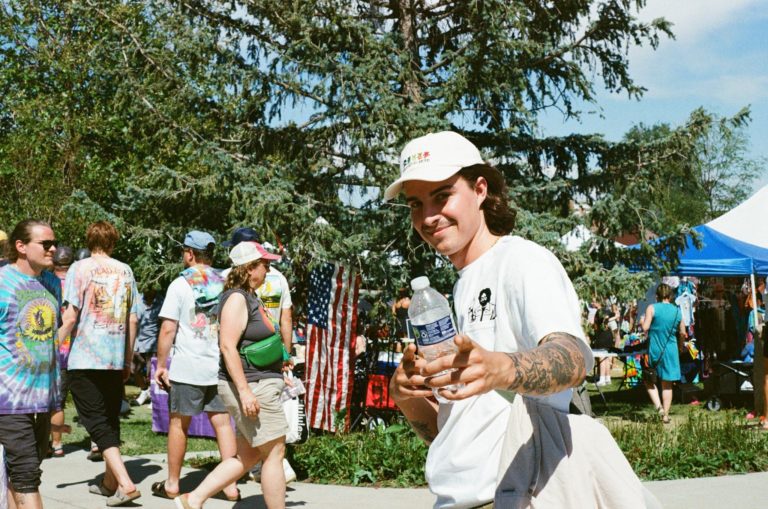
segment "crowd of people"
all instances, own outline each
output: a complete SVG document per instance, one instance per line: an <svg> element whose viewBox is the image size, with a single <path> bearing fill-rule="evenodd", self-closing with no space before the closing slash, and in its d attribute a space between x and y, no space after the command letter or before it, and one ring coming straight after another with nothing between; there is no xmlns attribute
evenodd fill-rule
<svg viewBox="0 0 768 509"><path fill-rule="evenodd" d="M111 256L120 236L114 226L105 220L90 224L85 235L90 257L72 262L62 284L54 271L58 241L49 223L29 219L17 224L8 239L9 263L0 270L0 366L14 366L0 371L0 443L4 445L10 490L16 507L43 507L39 492L41 459L48 449L49 431L66 432L68 427L51 414L62 409L62 382L66 382L82 423L105 461L105 475L87 489L110 506L122 506L142 496L125 468L120 451L120 415L124 382L152 353L152 335L158 335L155 382L169 392L168 469L166 479L151 486L154 495L171 498L178 509L200 508L211 497L239 500L236 480L260 462L263 497L268 508L285 508L286 477L284 459L287 424L280 403L292 334L291 302L285 278L270 265L280 257L265 249L252 229L237 229L228 245L231 269L224 273L211 268L214 239L208 232L190 231L180 243L184 269L161 300L157 295L140 298L131 268ZM390 381L390 394L416 433L430 445L425 471L437 508L518 507L658 507L658 502L643 486L607 429L589 416L569 412L572 391L593 367L592 351L581 323L580 305L571 281L555 256L539 244L511 235L516 215L507 203L507 186L501 173L482 158L476 146L458 133L440 131L410 141L400 155L400 177L384 191L387 202L403 192L410 211L410 227L459 271L453 295L456 318L455 352L426 363L411 341L404 345L402 359ZM205 411L215 430L222 461L192 492L180 494L179 477L191 417ZM670 321L662 308L647 320L649 332ZM602 341L613 341L618 318L613 314L601 321L609 332ZM407 317L407 295L402 295L391 310L401 320ZM143 335L143 322L161 323ZM152 311L140 318L141 304Z"/></svg>
<svg viewBox="0 0 768 509"><path fill-rule="evenodd" d="M120 237L116 227L105 220L89 225L85 234L87 251L59 245L51 225L41 220L25 220L16 225L10 235L0 235L9 256L0 265L0 382L0 443L3 447L11 508L42 508L39 490L42 460L46 455L63 456L62 434L72 430L63 420L66 397L70 393L80 421L93 441L90 459L104 459L105 473L88 487L89 493L105 497L106 506L122 506L142 496L126 469L120 451L120 415L124 408L124 384L132 374L141 391L135 403L147 400L149 359L157 353L156 383L169 393L168 478L151 486L154 495L172 499L178 508L201 507L205 499L216 496L232 501L241 500L235 481L256 465L263 462L260 476L268 508L284 508L286 476L296 477L283 455L287 424L280 399L284 386L284 372L292 367L289 353L292 340L291 298L286 278L269 264L281 258L265 249L253 228L238 228L229 242L232 269L221 272L211 267L216 242L208 232L190 231L180 243L184 270L170 285L164 297L151 288L140 297L131 267L111 256ZM205 411L215 431L222 462L191 494L179 494L179 480L191 417ZM259 343L269 336L276 336L278 357L264 364L241 353L248 345Z"/></svg>

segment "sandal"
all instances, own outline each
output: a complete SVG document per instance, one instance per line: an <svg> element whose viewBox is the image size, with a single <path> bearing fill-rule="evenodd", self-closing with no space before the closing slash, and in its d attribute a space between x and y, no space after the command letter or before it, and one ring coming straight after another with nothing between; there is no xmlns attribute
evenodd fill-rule
<svg viewBox="0 0 768 509"><path fill-rule="evenodd" d="M153 495L159 497L169 499L174 499L178 497L179 493L173 494L167 492L165 486L166 480L156 482L151 485L151 491Z"/></svg>
<svg viewBox="0 0 768 509"><path fill-rule="evenodd" d="M64 457L64 454L63 447L60 443L59 445L55 445L51 447L51 451L52 457Z"/></svg>
<svg viewBox="0 0 768 509"><path fill-rule="evenodd" d="M88 491L92 494L99 495L107 497L114 495L117 490L116 489L112 490L109 489L104 486L103 481L102 481L97 484L93 484L89 486Z"/></svg>
<svg viewBox="0 0 768 509"><path fill-rule="evenodd" d="M110 507L122 506L140 497L141 495L140 491L137 489L129 493L124 493L117 489L114 494L107 499L106 505Z"/></svg>
<svg viewBox="0 0 768 509"><path fill-rule="evenodd" d="M177 509L197 509L189 504L188 499L188 494L180 495L174 499L174 503Z"/></svg>
<svg viewBox="0 0 768 509"><path fill-rule="evenodd" d="M665 414L665 415L662 416L662 420L663 424L670 424L671 422L671 420L669 416Z"/></svg>
<svg viewBox="0 0 768 509"><path fill-rule="evenodd" d="M223 490L218 493L212 497L211 498L229 501L230 502L238 502L242 500L240 489L238 487L237 491L237 495L235 497L231 497L227 495L226 494Z"/></svg>

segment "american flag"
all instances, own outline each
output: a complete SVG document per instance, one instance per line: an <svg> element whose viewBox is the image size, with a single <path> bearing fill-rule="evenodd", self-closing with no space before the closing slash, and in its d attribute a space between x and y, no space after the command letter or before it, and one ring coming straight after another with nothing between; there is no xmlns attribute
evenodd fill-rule
<svg viewBox="0 0 768 509"><path fill-rule="evenodd" d="M354 347L360 279L359 275L338 264L326 263L310 271L309 283L307 329L308 345L306 356L306 377L308 385L306 396L306 410L309 427L336 432L335 415L345 408L344 431L349 428L349 414L354 376Z"/></svg>

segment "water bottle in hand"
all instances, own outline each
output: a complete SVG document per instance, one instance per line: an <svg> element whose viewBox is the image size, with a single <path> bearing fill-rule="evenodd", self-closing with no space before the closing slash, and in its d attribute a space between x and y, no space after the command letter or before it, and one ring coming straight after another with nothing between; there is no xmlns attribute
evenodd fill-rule
<svg viewBox="0 0 768 509"><path fill-rule="evenodd" d="M419 354L429 362L442 356L456 353L458 349L454 341L456 334L456 328L449 303L446 298L430 286L429 278L423 276L411 280L411 287L414 292L408 311L411 327L415 336ZM452 402L439 395L437 389L433 388L433 393L439 402L448 403ZM455 391L463 385L462 384L446 386L445 389ZM455 370L451 369L432 376L438 376Z"/></svg>

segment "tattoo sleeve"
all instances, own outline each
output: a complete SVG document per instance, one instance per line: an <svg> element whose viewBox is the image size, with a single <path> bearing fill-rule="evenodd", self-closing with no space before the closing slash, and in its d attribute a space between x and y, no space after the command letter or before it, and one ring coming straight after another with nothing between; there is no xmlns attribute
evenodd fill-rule
<svg viewBox="0 0 768 509"><path fill-rule="evenodd" d="M569 334L561 332L557 332L545 336L533 350L508 354L514 366L514 378L508 389L515 392L534 395L545 395L554 393L580 384L586 375L584 354L579 344L581 340Z"/></svg>
<svg viewBox="0 0 768 509"><path fill-rule="evenodd" d="M418 421L409 421L412 427L418 436L428 444L431 444L435 437L435 436L430 426L426 423Z"/></svg>

